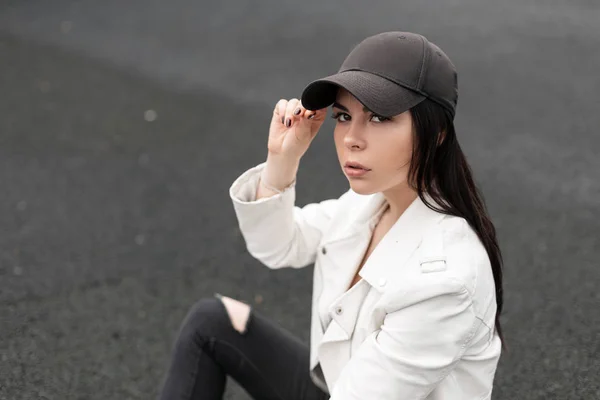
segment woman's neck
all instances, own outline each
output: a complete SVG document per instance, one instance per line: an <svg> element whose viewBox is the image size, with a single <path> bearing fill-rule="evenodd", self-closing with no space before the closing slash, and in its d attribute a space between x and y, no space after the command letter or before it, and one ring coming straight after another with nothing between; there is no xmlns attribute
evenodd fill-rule
<svg viewBox="0 0 600 400"><path fill-rule="evenodd" d="M384 215L395 222L415 200L418 196L416 191L406 186L407 187L395 188L382 192L388 204L388 208L384 211Z"/></svg>

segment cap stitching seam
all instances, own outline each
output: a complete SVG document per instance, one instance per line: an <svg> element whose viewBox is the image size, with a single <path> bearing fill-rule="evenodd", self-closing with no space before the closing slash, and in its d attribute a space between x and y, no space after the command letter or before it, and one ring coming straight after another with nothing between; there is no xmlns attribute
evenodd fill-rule
<svg viewBox="0 0 600 400"><path fill-rule="evenodd" d="M418 83L417 83L419 90L422 86L422 80L424 76L424 71L426 67L426 62L427 54L426 43L424 38L422 38L422 42L423 52L422 62L419 76Z"/></svg>
<svg viewBox="0 0 600 400"><path fill-rule="evenodd" d="M415 92L426 97L429 97L428 94L418 89L414 88L407 84L403 82L387 76L383 74L365 70L357 68L350 68L352 69L347 69L338 73L341 73L351 71L357 71L369 73L380 77L390 81L398 85Z"/></svg>

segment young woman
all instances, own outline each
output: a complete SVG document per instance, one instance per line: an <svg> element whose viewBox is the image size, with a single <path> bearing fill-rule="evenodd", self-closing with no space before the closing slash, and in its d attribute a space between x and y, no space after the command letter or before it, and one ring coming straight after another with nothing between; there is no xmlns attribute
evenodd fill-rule
<svg viewBox="0 0 600 400"><path fill-rule="evenodd" d="M270 268L315 266L310 347L249 306L226 297L200 300L192 309L183 324L175 346L172 362L161 395L161 399L221 399L227 376L235 378L255 399L412 400L416 399L473 400L490 399L502 342L499 318L502 307L502 260L494 229L457 140L453 123L458 94L455 68L444 52L421 35L405 32L387 32L367 38L352 50L337 73L309 84L299 99L281 100L276 104L269 132L267 161L243 173L229 190L248 252ZM351 188L339 197L300 207L295 206L295 179L299 163L322 124L331 104L336 126L333 134L339 162Z"/></svg>

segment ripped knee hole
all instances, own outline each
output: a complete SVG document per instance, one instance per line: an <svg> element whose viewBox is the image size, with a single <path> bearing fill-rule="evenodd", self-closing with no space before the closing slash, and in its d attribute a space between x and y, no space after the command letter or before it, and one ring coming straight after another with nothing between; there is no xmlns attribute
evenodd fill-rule
<svg viewBox="0 0 600 400"><path fill-rule="evenodd" d="M220 296L220 299L224 305L226 309L233 327L237 331L242 334L245 333L251 309L250 306L237 300L224 296Z"/></svg>

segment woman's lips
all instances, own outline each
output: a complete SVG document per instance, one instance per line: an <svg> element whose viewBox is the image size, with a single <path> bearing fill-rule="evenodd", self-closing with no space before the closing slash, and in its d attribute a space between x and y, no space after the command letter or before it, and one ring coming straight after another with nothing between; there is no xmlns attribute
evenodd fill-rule
<svg viewBox="0 0 600 400"><path fill-rule="evenodd" d="M359 177L363 176L369 172L370 172L370 170L358 168L348 167L350 166L346 166L344 167L344 171L348 177Z"/></svg>

